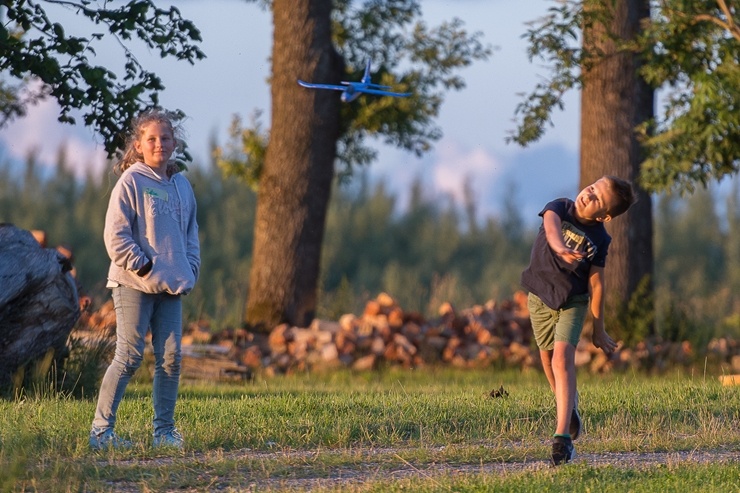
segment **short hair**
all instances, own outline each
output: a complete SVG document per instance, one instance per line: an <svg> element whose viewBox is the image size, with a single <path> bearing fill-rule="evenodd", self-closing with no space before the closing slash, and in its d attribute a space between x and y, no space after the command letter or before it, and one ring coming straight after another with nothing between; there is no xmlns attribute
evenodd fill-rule
<svg viewBox="0 0 740 493"><path fill-rule="evenodd" d="M609 212L612 217L616 217L627 211L636 201L636 196L631 182L627 180L611 175L605 175L604 177L609 183L611 189L617 197L617 202Z"/></svg>

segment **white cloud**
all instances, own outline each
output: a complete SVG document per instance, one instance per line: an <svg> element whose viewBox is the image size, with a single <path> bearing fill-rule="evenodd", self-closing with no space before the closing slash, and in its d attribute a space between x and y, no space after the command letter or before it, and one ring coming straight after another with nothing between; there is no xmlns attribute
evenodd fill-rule
<svg viewBox="0 0 740 493"><path fill-rule="evenodd" d="M466 182L468 182L477 198L485 197L486 193L501 176L502 172L502 165L492 154L488 149L479 146L472 149L467 149L455 141L445 138L437 147L437 151L432 165L433 187L435 191L452 195L458 204L462 204L464 200L464 190Z"/></svg>
<svg viewBox="0 0 740 493"><path fill-rule="evenodd" d="M12 122L1 131L0 135L9 159L16 161L24 161L33 152L41 166L55 166L60 149L65 149L67 161L76 175L82 176L90 169L99 170L106 164L106 156L102 145L96 142L90 130L80 125L61 124L57 119L60 111L58 104L52 99L47 99L29 108L26 116Z"/></svg>

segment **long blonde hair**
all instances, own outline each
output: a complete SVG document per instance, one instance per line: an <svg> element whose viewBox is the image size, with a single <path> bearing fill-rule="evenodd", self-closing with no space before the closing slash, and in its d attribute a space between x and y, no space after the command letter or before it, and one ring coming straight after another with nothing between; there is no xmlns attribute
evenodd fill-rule
<svg viewBox="0 0 740 493"><path fill-rule="evenodd" d="M160 123L169 127L175 140L175 148L166 167L168 176L187 168L183 162L189 158L185 151L186 146L182 135L183 131L179 124L183 118L182 113L155 108L143 112L132 121L126 140L126 145L121 157L113 168L114 172L119 175L136 162L143 162L143 155L135 150L135 142L140 139L146 126L152 123Z"/></svg>

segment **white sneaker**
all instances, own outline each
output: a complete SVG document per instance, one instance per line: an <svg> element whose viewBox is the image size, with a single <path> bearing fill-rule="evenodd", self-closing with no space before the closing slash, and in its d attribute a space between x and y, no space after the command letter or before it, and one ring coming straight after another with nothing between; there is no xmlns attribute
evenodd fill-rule
<svg viewBox="0 0 740 493"><path fill-rule="evenodd" d="M132 443L128 440L123 439L116 435L112 429L107 429L99 434L94 431L91 431L89 437L89 445L94 450L101 450L110 448L115 449L128 449L132 447Z"/></svg>
<svg viewBox="0 0 740 493"><path fill-rule="evenodd" d="M184 448L184 440L182 436L179 431L175 428L164 434L160 435L154 437L153 446L156 448L166 447L170 447L180 449Z"/></svg>

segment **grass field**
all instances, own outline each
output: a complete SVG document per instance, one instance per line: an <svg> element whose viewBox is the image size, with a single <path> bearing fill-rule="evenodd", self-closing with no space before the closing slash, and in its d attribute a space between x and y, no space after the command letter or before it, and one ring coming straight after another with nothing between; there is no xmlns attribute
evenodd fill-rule
<svg viewBox="0 0 740 493"><path fill-rule="evenodd" d="M151 385L131 384L119 411L117 432L137 445L130 451L91 452L86 442L95 402L53 397L32 397L0 402L0 487L4 491L347 491L366 492L427 491L485 492L489 491L712 492L740 491L740 387L722 387L714 375L669 374L654 378L637 374L601 376L579 375L579 389L585 433L576 443L577 461L555 469L548 464L550 437L555 425L554 400L541 372L456 371L445 369L418 369L359 374L347 372L262 379L243 385L182 385L176 416L186 441L186 450L164 452L151 449ZM509 396L493 398L488 394L503 385Z"/></svg>

